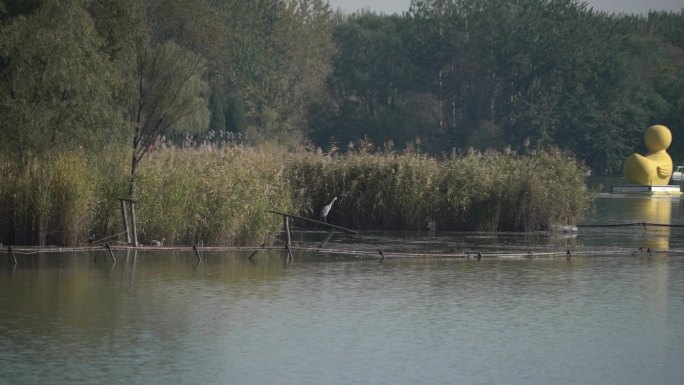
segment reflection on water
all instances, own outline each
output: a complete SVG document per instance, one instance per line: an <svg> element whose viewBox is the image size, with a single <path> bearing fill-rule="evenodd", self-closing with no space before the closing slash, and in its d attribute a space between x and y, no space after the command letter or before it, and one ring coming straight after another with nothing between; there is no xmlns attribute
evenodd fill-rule
<svg viewBox="0 0 684 385"><path fill-rule="evenodd" d="M682 198L669 196L654 196L601 194L596 201L596 209L584 222L590 224L612 224L647 223L680 226L684 225L684 218L682 214ZM610 245L617 245L621 243L627 245L661 250L674 249L684 249L684 232L682 227L652 226L588 229L581 229L580 236L596 237L597 244Z"/></svg>
<svg viewBox="0 0 684 385"><path fill-rule="evenodd" d="M284 252L261 250L250 262L248 253L205 252L200 264L192 253L142 252L136 255L118 250L116 265L104 254L23 254L16 269L0 258L0 383L15 384L338 384L364 383L375 384L680 384L684 374L680 361L684 351L684 258L675 254L601 256L547 260L488 260L387 258L381 265L375 257L297 252L293 264L283 263ZM682 228L648 227L580 228L576 233L470 233L422 232L364 233L356 237L335 236L332 246L340 248L409 251L545 250L563 248L684 249ZM619 197L603 195L586 223L598 224L643 222L683 224L680 198ZM296 232L295 242L316 244L325 233L306 233Z"/></svg>
<svg viewBox="0 0 684 385"><path fill-rule="evenodd" d="M115 265L80 255L38 255L9 275L0 276L0 382L11 384L199 384L456 384L680 384L684 371L679 362L684 351L684 260L674 258L586 258L566 260L485 260L479 262L460 260L393 259L380 264L373 260L349 260L323 261L318 254L299 253L293 264L283 265L280 252L261 252L249 263L248 254L207 253L203 263L197 266L192 254L141 253L135 262L122 260Z"/></svg>
<svg viewBox="0 0 684 385"><path fill-rule="evenodd" d="M662 199L660 198L653 198L649 199L636 199L632 208L634 210L633 217L642 218L644 222L657 224L671 224L671 215L673 199L669 198ZM644 246L654 249L660 249L665 250L669 249L670 228L666 227L648 226L647 230L649 234L645 242Z"/></svg>
<svg viewBox="0 0 684 385"><path fill-rule="evenodd" d="M684 225L684 220L682 214L682 198L678 196L656 196L613 194L609 194L611 185L628 184L624 177L589 177L586 181L589 188L601 192L597 200L597 210L582 222L589 223L627 223L642 222L662 224ZM647 247L664 250L671 248L684 248L684 244L680 243L678 238L682 238L680 232L672 233L673 229L665 227L649 227L641 234L633 232L634 237L640 241L639 246ZM623 239L626 231L618 231L619 239ZM602 241L606 237L600 237Z"/></svg>

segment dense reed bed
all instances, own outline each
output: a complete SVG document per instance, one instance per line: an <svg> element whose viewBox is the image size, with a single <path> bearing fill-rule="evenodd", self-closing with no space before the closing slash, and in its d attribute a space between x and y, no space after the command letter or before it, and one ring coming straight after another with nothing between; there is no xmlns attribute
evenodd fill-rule
<svg viewBox="0 0 684 385"><path fill-rule="evenodd" d="M453 155L442 160L415 152L373 155L362 151L340 156L323 156L305 153L291 157L286 171L296 198L305 215L313 215L333 197L338 196L337 205L329 215L329 219L339 225L357 228L422 229L428 220L436 221L438 229L496 231L528 231L549 229L552 224L574 224L591 205L592 195L584 183L585 168L570 155L558 150L532 152L523 156L496 152L474 153L465 156Z"/></svg>
<svg viewBox="0 0 684 385"><path fill-rule="evenodd" d="M37 245L54 244L74 244L85 237L93 220L96 190L94 182L98 175L89 172L85 156L81 153L64 153L40 159L31 159L21 164L5 158L0 159L0 236L0 242L8 243Z"/></svg>
<svg viewBox="0 0 684 385"><path fill-rule="evenodd" d="M267 210L285 211L316 218L320 208L334 197L339 197L328 217L328 222L357 229L422 229L429 218L442 230L524 231L548 229L551 225L575 223L591 205L592 195L584 185L584 167L570 155L559 150L537 151L522 156L494 152L437 158L415 152L373 154L368 151L351 151L345 155L325 154L304 151L288 152L278 147L247 148L235 147L218 149L204 146L187 149L162 149L154 152L142 163L137 179L137 201L139 241L165 240L166 244L189 244L202 241L206 244L219 245L271 242L282 226L281 220ZM65 153L21 164L0 157L0 241L6 244L73 245L85 243L89 237L100 238L122 232L118 198L126 197L128 184L128 155L119 149L109 149L95 157L79 152Z"/></svg>
<svg viewBox="0 0 684 385"><path fill-rule="evenodd" d="M191 244L195 242L217 245L270 242L282 225L282 220L266 211L275 208L293 212L289 186L284 176L282 162L270 152L258 152L253 149L237 148L219 150L206 147L185 150L165 149L152 153L143 163L139 170L136 192L139 241L165 240L166 244ZM127 197L129 179L128 154L117 149L94 156L76 152L31 161L25 166L4 158L0 161L0 242L7 244L40 245L68 245L85 244L90 237L100 239L124 231L118 198Z"/></svg>
<svg viewBox="0 0 684 385"><path fill-rule="evenodd" d="M143 239L164 239L168 242L190 244L201 241L213 245L240 244L265 241L269 242L282 226L282 220L267 210L293 211L293 207L288 183L284 177L284 167L273 152L242 148L220 149L203 147L190 150L167 149L154 153L145 163L138 178L139 225Z"/></svg>

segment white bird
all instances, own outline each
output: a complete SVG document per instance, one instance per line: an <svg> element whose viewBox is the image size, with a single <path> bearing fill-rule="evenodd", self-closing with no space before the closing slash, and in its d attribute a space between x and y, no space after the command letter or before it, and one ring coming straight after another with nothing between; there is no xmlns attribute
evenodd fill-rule
<svg viewBox="0 0 684 385"><path fill-rule="evenodd" d="M337 199L337 197L334 197L332 201L327 205L324 206L321 210L319 216L320 220L327 223L326 218L331 209L333 204Z"/></svg>
<svg viewBox="0 0 684 385"><path fill-rule="evenodd" d="M157 247L162 247L165 240L166 239L162 238L161 241L155 240L151 240L149 241L149 245Z"/></svg>

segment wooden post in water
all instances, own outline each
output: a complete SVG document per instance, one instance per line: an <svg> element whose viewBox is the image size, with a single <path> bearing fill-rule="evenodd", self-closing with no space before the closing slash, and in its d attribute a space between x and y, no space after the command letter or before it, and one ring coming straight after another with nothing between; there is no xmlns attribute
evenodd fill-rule
<svg viewBox="0 0 684 385"><path fill-rule="evenodd" d="M136 247L138 246L137 237L137 221L135 207L135 202L136 201L132 200L130 201L131 207L131 215L132 241L134 246Z"/></svg>
<svg viewBox="0 0 684 385"><path fill-rule="evenodd" d="M327 236L318 246L320 248L321 248L326 245L329 240L331 239L334 234L335 230L336 229L332 228L331 229Z"/></svg>
<svg viewBox="0 0 684 385"><path fill-rule="evenodd" d="M110 243L105 243L105 248L108 250L114 264L116 263L116 259L113 252L110 247L109 244Z"/></svg>
<svg viewBox="0 0 684 385"><path fill-rule="evenodd" d="M137 237L137 220L135 208L136 201L134 199L124 198L119 198L121 205L121 211L123 219L124 228L126 235L126 242L136 247L138 246ZM127 204L130 204L130 227L129 224L129 220L128 213L126 207Z"/></svg>
<svg viewBox="0 0 684 385"><path fill-rule="evenodd" d="M288 264L292 262L294 258L290 248L289 246L290 245L286 246L287 254L287 262Z"/></svg>
<svg viewBox="0 0 684 385"><path fill-rule="evenodd" d="M285 233L286 231L286 249L287 247L289 252L289 247L291 244L291 239L289 223L289 217L283 214Z"/></svg>
<svg viewBox="0 0 684 385"><path fill-rule="evenodd" d="M247 258L251 261L253 261L252 259L259 251L260 250L256 250Z"/></svg>
<svg viewBox="0 0 684 385"><path fill-rule="evenodd" d="M11 244L8 248L8 252L12 260L14 265L17 265L17 259L12 249Z"/></svg>
<svg viewBox="0 0 684 385"><path fill-rule="evenodd" d="M124 221L124 229L126 233L126 243L127 243L136 247L138 246L138 233L137 218L135 214L135 200L127 198L118 198L121 203L121 215ZM126 204L131 204L131 221L129 227L128 218L128 213L126 209Z"/></svg>
<svg viewBox="0 0 684 385"><path fill-rule="evenodd" d="M197 246L195 243L193 246L193 250L198 260L198 263L203 261L200 254L197 248Z"/></svg>
<svg viewBox="0 0 684 385"><path fill-rule="evenodd" d="M126 234L126 241L129 245L131 242L131 235L129 229L127 213L126 206L126 200L124 199L119 199L121 204L121 211L123 220L124 230Z"/></svg>

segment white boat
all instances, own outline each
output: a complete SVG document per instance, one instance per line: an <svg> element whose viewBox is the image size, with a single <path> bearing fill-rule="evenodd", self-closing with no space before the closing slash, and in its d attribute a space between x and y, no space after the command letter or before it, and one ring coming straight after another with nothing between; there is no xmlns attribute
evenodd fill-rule
<svg viewBox="0 0 684 385"><path fill-rule="evenodd" d="M684 166L677 166L675 170L672 175L671 180L676 181L680 181L684 180Z"/></svg>

